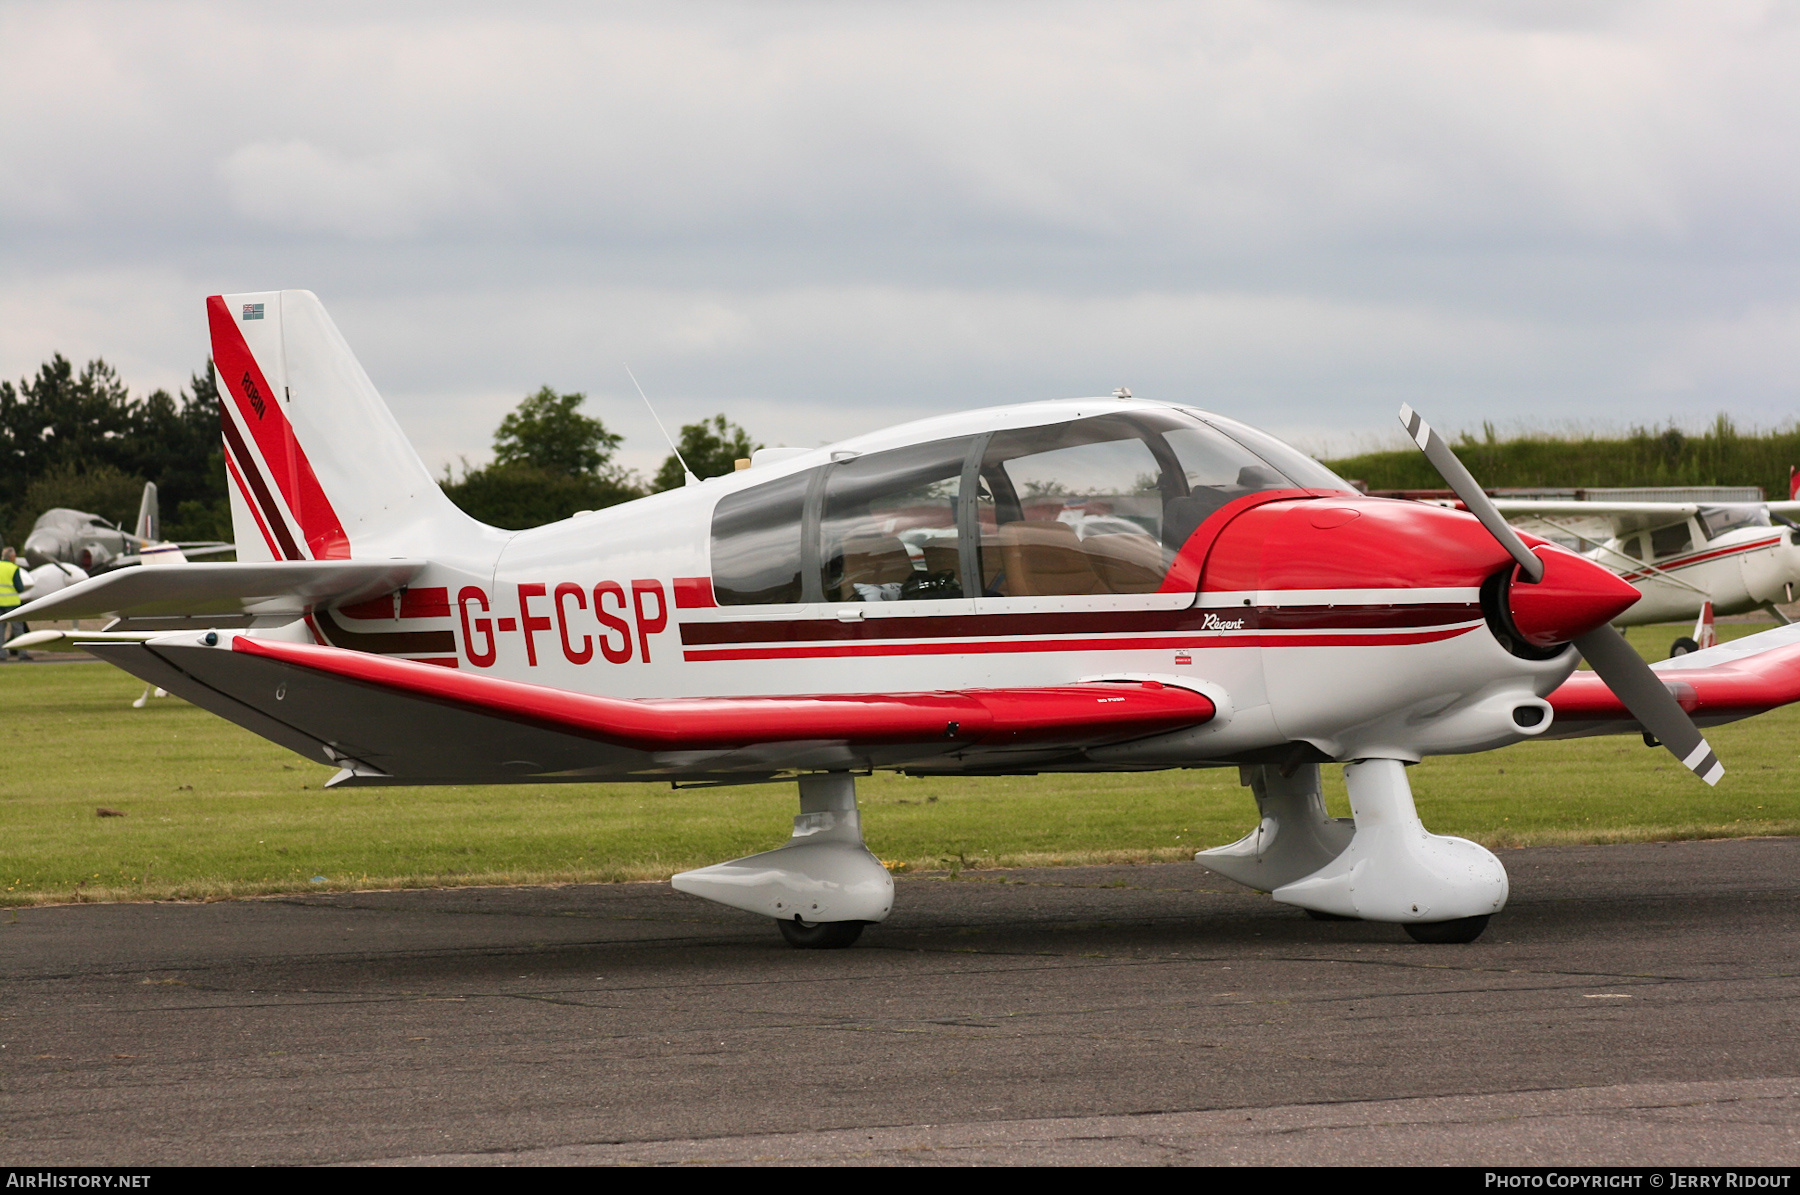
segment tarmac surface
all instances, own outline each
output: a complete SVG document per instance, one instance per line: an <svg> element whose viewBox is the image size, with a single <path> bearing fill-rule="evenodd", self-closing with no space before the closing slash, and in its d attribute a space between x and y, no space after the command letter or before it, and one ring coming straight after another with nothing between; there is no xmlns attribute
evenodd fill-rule
<svg viewBox="0 0 1800 1195"><path fill-rule="evenodd" d="M1472 946L1418 946L1392 925L1316 922L1189 864L902 877L893 918L847 951L793 951L766 922L648 884L347 894L196 904L82 905L0 912L0 1156L13 1165L233 1163L1131 1163L1794 1164L1800 1142L1800 838L1508 850L1512 903Z"/></svg>

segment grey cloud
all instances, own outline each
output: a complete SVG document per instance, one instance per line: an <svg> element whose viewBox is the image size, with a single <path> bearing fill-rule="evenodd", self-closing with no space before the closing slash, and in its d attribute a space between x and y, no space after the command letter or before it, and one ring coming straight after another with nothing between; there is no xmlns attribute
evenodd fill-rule
<svg viewBox="0 0 1800 1195"><path fill-rule="evenodd" d="M1130 386L1218 404L1312 438L1383 433L1399 398L1428 403L1436 421L1703 418L1722 408L1763 423L1792 418L1795 368L1800 25L1780 6L1744 2L1562 5L1239 2L1210 4L763 4L462 6L8 5L0 17L0 374L19 375L53 351L107 353L141 386L182 380L205 351L198 299L210 291L294 285L321 293L431 459L481 455L498 412L538 383L623 395L621 361L640 365L678 417L753 411L763 437L807 442L934 409ZM635 454L655 457L654 430L618 405Z"/></svg>

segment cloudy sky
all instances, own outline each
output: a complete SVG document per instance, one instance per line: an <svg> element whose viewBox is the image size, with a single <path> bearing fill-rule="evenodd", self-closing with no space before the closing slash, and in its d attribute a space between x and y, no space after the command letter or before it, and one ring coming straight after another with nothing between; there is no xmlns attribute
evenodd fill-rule
<svg viewBox="0 0 1800 1195"><path fill-rule="evenodd" d="M939 410L1131 387L1137 394L1199 402L1327 451L1393 437L1395 407L1409 400L1442 425L1617 427L1644 421L1786 423L1800 413L1800 9L1759 2L1292 2L882 3L291 4L0 3L0 376L18 378L53 353L111 359L137 389L179 385L207 354L202 302L207 293L294 287L319 293L430 464L484 456L498 416L540 384L585 391L643 469L664 453L624 373L629 363L671 424L724 411L769 443L812 444Z"/></svg>

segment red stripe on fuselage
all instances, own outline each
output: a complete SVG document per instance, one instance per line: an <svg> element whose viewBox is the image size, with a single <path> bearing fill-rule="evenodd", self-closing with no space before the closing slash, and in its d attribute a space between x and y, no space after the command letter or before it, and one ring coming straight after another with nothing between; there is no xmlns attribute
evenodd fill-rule
<svg viewBox="0 0 1800 1195"><path fill-rule="evenodd" d="M1777 538L1721 548L1683 558L1678 558L1667 563L1655 565L1654 570L1648 569L1636 570L1621 574L1622 579L1632 583L1653 578L1660 572L1667 572L1763 548L1771 548L1780 544L1781 538Z"/></svg>
<svg viewBox="0 0 1800 1195"><path fill-rule="evenodd" d="M280 405L283 396L273 391L221 296L211 296L207 302L215 365L241 416L315 559L349 559L349 541L339 518L318 481ZM254 464L246 458L244 468L254 470Z"/></svg>

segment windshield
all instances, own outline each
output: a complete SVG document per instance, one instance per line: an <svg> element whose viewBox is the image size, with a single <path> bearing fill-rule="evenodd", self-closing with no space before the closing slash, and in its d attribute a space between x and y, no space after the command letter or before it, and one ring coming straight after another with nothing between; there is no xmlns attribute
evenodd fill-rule
<svg viewBox="0 0 1800 1195"><path fill-rule="evenodd" d="M1699 508L1698 517L1703 533L1710 540L1728 531L1743 527L1763 527L1772 525L1767 508L1760 505L1728 506L1704 506Z"/></svg>
<svg viewBox="0 0 1800 1195"><path fill-rule="evenodd" d="M1196 411L1196 416L1258 455L1290 479L1300 488L1334 490L1357 495L1356 489L1318 461L1270 435L1237 421L1210 413L1201 414Z"/></svg>

